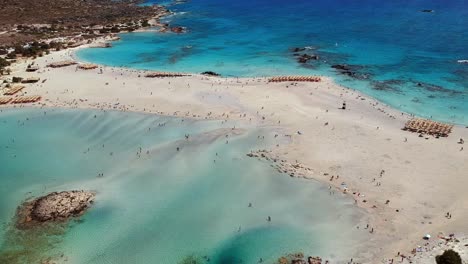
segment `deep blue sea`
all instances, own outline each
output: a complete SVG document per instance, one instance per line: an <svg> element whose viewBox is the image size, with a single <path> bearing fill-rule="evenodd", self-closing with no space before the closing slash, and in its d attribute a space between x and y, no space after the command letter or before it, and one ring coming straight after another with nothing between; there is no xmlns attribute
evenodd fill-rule
<svg viewBox="0 0 468 264"><path fill-rule="evenodd" d="M176 4L166 1L148 2L164 4L177 13L165 19L172 25L186 26L189 32L185 34L161 33L152 32L123 34L121 41L114 43L114 47L109 49L89 49L80 51L78 55L81 59L108 65L172 71L201 72L210 70L229 76L267 76L285 74L320 74L334 77L341 84L361 91L399 109L422 116L462 124L468 124L468 64L457 63L457 60L468 59L468 0L419 0L405 1L401 0L385 1L365 0L361 1L349 0L304 1L252 0L225 1L215 0L194 0ZM299 64L291 49L296 47L309 47L299 55L306 53L319 56L319 60L312 60L305 64ZM349 64L352 74L344 75L329 66L335 64ZM420 12L424 9L431 9L435 12Z"/></svg>

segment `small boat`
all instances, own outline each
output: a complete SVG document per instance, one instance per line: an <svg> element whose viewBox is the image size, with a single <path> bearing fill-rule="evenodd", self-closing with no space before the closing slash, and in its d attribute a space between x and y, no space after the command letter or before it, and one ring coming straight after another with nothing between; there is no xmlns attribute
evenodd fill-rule
<svg viewBox="0 0 468 264"><path fill-rule="evenodd" d="M467 64L468 64L468 60L457 60L458 63Z"/></svg>
<svg viewBox="0 0 468 264"><path fill-rule="evenodd" d="M421 12L429 13L433 13L434 11L435 10L427 9L423 9L425 10L421 10Z"/></svg>

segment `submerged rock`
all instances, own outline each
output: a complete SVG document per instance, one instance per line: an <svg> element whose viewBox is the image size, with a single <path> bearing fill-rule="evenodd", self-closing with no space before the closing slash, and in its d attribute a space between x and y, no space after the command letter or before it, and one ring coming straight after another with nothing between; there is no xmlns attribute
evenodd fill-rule
<svg viewBox="0 0 468 264"><path fill-rule="evenodd" d="M94 202L95 193L86 191L65 191L61 192L54 192L25 203L18 208L18 214L17 227L28 227L47 222L52 222L65 221L72 217L76 217L82 215L90 206Z"/></svg>
<svg viewBox="0 0 468 264"><path fill-rule="evenodd" d="M424 89L430 92L433 92L446 93L454 95L462 93L461 91L452 90L441 86L429 83L426 83L418 81L413 81L414 86Z"/></svg>
<svg viewBox="0 0 468 264"><path fill-rule="evenodd" d="M351 66L350 66L346 64L334 64L336 65L332 65L331 67L338 70L343 71L349 71L351 70Z"/></svg>
<svg viewBox="0 0 468 264"><path fill-rule="evenodd" d="M303 47L294 47L296 48L291 48L290 50L295 53L304 51L307 49Z"/></svg>
<svg viewBox="0 0 468 264"><path fill-rule="evenodd" d="M319 56L317 55L302 54L301 56L300 54L297 60L299 63L306 63L310 60L319 60Z"/></svg>
<svg viewBox="0 0 468 264"><path fill-rule="evenodd" d="M356 79L362 80L369 79L370 75L371 74L358 72L364 67L356 65L339 64L335 64L330 67L338 70L339 73Z"/></svg>
<svg viewBox="0 0 468 264"><path fill-rule="evenodd" d="M201 73L202 75L211 76L219 76L221 75L217 73L212 71L206 71Z"/></svg>
<svg viewBox="0 0 468 264"><path fill-rule="evenodd" d="M171 30L173 32L178 34L183 33L187 32L186 31L186 28L184 27L178 26L174 26L176 27L172 27Z"/></svg>
<svg viewBox="0 0 468 264"><path fill-rule="evenodd" d="M390 80L378 81L372 81L372 88L376 90L383 91L387 91L400 92L399 86L404 85L405 82L401 80L391 79Z"/></svg>

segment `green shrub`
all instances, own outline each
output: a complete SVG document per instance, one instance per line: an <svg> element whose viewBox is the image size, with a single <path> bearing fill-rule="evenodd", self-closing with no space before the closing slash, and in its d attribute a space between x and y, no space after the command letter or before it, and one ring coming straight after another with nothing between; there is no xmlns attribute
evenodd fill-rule
<svg viewBox="0 0 468 264"><path fill-rule="evenodd" d="M149 27L150 25L148 20L144 20L141 25L143 27Z"/></svg>
<svg viewBox="0 0 468 264"><path fill-rule="evenodd" d="M2 58L0 58L0 69L2 69L10 65L10 64L6 59Z"/></svg>
<svg viewBox="0 0 468 264"><path fill-rule="evenodd" d="M450 249L445 251L443 251L445 252L441 255L436 256L436 263L439 264L462 264L462 260L460 256L456 251Z"/></svg>
<svg viewBox="0 0 468 264"><path fill-rule="evenodd" d="M8 59L15 59L16 57L16 53L15 52L11 52L5 57Z"/></svg>

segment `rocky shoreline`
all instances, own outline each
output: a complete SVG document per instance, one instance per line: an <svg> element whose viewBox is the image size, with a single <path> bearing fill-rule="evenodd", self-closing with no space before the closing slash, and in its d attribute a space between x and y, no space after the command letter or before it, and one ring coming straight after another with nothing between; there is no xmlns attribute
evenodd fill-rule
<svg viewBox="0 0 468 264"><path fill-rule="evenodd" d="M100 1L95 0L80 2L69 0L61 0L57 3L52 4L45 0L33 1L22 1L18 3L8 0L3 4L3 15L0 19L0 76L9 74L11 70L7 67L17 62L17 59L41 57L51 52L69 48L73 48L88 44L98 43L102 40L117 40L116 34L120 33L146 30L151 26L163 27L160 19L170 14L169 10L162 6L157 5L147 6L141 6L142 0L132 0L114 1L110 0ZM178 33L184 33L186 28L178 27L172 27L172 31ZM104 43L100 43L100 47L111 47L107 41ZM16 14L21 11L20 17Z"/></svg>
<svg viewBox="0 0 468 264"><path fill-rule="evenodd" d="M144 0L124 0L120 1L104 0L77 1L69 0L59 0L53 3L45 0L38 0L34 1L28 0L21 1L5 0L2 6L2 15L0 19L0 31L4 31L7 33L0 36L0 45L12 45L34 41L40 39L49 39L59 37L74 36L80 33L89 34L93 34L92 30L99 30L101 34L110 33L119 33L116 31L135 30L141 27L149 26L148 21L152 18L158 19L168 13L167 9L159 5L145 6L140 5Z"/></svg>
<svg viewBox="0 0 468 264"><path fill-rule="evenodd" d="M71 191L53 192L24 203L17 208L17 222L16 224L17 228L22 229L28 228L40 225L43 223L54 222L63 222L68 220L71 218L80 216L87 211L94 201L95 196L95 192L73 190Z"/></svg>

